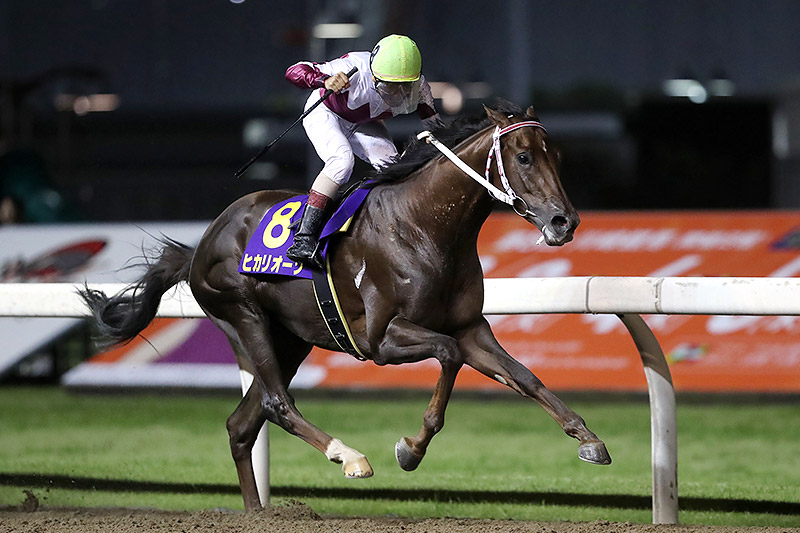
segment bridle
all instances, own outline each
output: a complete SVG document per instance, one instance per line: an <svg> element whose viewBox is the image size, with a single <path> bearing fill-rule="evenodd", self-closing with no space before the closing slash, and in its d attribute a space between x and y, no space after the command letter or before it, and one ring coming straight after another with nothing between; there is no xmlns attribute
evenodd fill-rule
<svg viewBox="0 0 800 533"><path fill-rule="evenodd" d="M537 127L542 129L546 133L544 126L539 121L523 121L501 128L498 125L492 135L493 142L487 158L485 177L487 183L490 182L490 168L494 156L496 156L496 164L501 181L506 193L505 198L497 198L490 189L489 194L501 201L510 204L516 213L521 216L531 215L536 216L530 211L526 202L515 193L509 182L505 172L501 154L500 138L503 135L524 127Z"/></svg>
<svg viewBox="0 0 800 533"><path fill-rule="evenodd" d="M543 125L537 121L521 121L502 128L497 126L492 135L492 146L488 154L485 173L483 177L470 167L453 152L434 137L430 131L424 131L417 135L417 139L425 139L432 144L463 171L488 190L491 197L511 206L516 214L523 217L529 216L539 218L528 207L527 203L514 191L506 175L501 154L500 138L504 135L523 127L536 127L546 131ZM501 190L492 184L490 178L490 169L492 162L495 158L500 179L505 191Z"/></svg>

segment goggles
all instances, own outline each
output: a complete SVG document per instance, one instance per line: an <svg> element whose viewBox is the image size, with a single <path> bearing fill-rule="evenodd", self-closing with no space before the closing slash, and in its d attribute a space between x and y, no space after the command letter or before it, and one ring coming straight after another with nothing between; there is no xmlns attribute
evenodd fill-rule
<svg viewBox="0 0 800 533"><path fill-rule="evenodd" d="M388 82L376 79L375 84L376 89L381 98L388 106L393 108L402 106L410 101L414 92L416 86L419 82Z"/></svg>

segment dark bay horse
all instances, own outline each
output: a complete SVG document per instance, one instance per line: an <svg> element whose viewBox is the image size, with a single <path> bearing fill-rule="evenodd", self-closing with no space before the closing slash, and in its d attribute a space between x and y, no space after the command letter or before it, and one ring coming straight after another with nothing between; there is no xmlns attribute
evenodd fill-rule
<svg viewBox="0 0 800 533"><path fill-rule="evenodd" d="M414 141L399 160L377 175L377 183L349 229L331 249L330 266L340 303L359 351L378 365L410 363L433 357L441 364L441 372L418 435L402 438L395 446L398 463L404 470L416 469L434 435L443 428L445 410L458 372L464 364L538 402L568 435L579 440L578 458L599 465L612 461L602 441L586 427L585 422L499 345L482 313L485 289L476 246L479 232L494 203L487 191L426 143ZM170 286L188 280L194 297L211 320L227 335L241 367L253 373L256 379L226 423L246 511L260 508L250 454L259 430L267 420L306 441L342 467L347 478L371 477L373 471L365 456L303 419L286 387L313 346L339 350L318 309L311 280L267 275L251 276L238 273L238 265L246 245L268 207L297 193L289 191L260 191L237 200L212 222L195 249L169 240L138 283L114 297L88 290L83 293L108 343L126 342L140 333L154 317L161 297ZM555 150L548 145L548 136L530 108L525 112L503 101L479 119L463 121L436 131L436 136L473 169L484 170L491 149L496 143L507 179L500 179L496 157L489 176L498 188L504 180L517 197L515 211L541 230L548 245L559 246L571 241L579 219L559 180ZM493 132L509 128L501 140L494 141Z"/></svg>

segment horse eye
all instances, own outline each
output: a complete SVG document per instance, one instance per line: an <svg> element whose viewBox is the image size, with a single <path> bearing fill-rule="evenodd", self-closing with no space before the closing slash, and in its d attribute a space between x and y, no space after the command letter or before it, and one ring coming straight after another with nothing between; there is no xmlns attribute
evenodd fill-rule
<svg viewBox="0 0 800 533"><path fill-rule="evenodd" d="M529 165L530 161L529 157L527 153L521 153L517 155L517 159L520 164L523 165Z"/></svg>

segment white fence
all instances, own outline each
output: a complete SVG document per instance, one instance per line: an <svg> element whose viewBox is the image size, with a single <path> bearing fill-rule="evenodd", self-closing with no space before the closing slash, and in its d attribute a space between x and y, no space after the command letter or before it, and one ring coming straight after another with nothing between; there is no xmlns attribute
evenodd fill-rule
<svg viewBox="0 0 800 533"><path fill-rule="evenodd" d="M595 313L769 315L800 315L800 278L654 277L588 277L555 278L486 278L484 314ZM0 283L0 317L81 317L87 315L87 310L76 294L82 283L54 283L44 284ZM159 317L200 318L205 316L186 286L181 284L166 294L159 309ZM89 287L113 294L124 288L125 284L89 284Z"/></svg>
<svg viewBox="0 0 800 533"><path fill-rule="evenodd" d="M668 366L658 341L638 314L800 315L800 278L693 278L569 277L563 278L485 279L485 314L568 313L605 313L618 315L630 333L640 354L647 380L651 407L651 441L653 488L653 523L678 523L677 464L677 429L674 391ZM0 284L0 317L82 317L89 313L76 294L83 284ZM180 285L163 297L158 315L163 317L200 318L205 316L185 285ZM259 491L265 501L269 498L268 461L256 467ZM125 287L121 284L94 284L89 287L113 294ZM257 445L265 458L268 452L265 430ZM248 377L243 375L243 388L249 385Z"/></svg>

